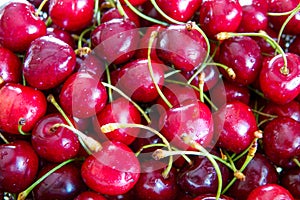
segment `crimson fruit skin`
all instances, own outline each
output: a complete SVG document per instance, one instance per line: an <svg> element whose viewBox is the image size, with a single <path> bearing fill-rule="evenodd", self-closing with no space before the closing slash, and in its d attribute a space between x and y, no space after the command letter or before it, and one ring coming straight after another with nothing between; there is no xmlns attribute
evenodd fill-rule
<svg viewBox="0 0 300 200"><path fill-rule="evenodd" d="M72 74L75 68L76 62L76 56L74 51L71 46L59 39L52 36L43 36L38 38L33 41L28 49L24 62L23 69L23 73L27 83L33 87L37 88L41 90L46 90L54 88L58 86L66 80L68 76Z"/></svg>
<svg viewBox="0 0 300 200"><path fill-rule="evenodd" d="M280 185L287 189L293 196L295 199L299 199L300 197L300 170L297 166L296 168L288 169L284 169L281 174L280 177Z"/></svg>
<svg viewBox="0 0 300 200"><path fill-rule="evenodd" d="M192 199L193 200L215 200L216 194L204 194L200 195ZM221 194L219 200L234 200L234 199L228 196L222 194L222 196Z"/></svg>
<svg viewBox="0 0 300 200"><path fill-rule="evenodd" d="M287 75L283 74L280 70L284 65L282 56L280 55L275 56L270 59L266 59L263 63L261 71L259 77L260 86L261 90L265 96L265 97L278 104L282 105L288 103L294 99L299 95L300 91L300 57L296 54L290 53L286 53L287 63L287 67L289 72Z"/></svg>
<svg viewBox="0 0 300 200"><path fill-rule="evenodd" d="M290 167L289 165L293 158L296 158L300 156L300 136L299 132L300 128L300 122L296 121L289 117L277 117L267 124L264 129L263 146L265 154L267 155L272 162L279 166L286 167Z"/></svg>
<svg viewBox="0 0 300 200"><path fill-rule="evenodd" d="M97 193L92 191L85 191L81 193L77 196L76 196L74 200L106 200L106 198L100 194Z"/></svg>
<svg viewBox="0 0 300 200"><path fill-rule="evenodd" d="M216 34L220 32L234 32L237 30L242 19L242 8L237 0L209 0L203 2L200 9L199 23L203 30L209 38L214 39Z"/></svg>
<svg viewBox="0 0 300 200"><path fill-rule="evenodd" d="M234 153L239 153L246 149L251 143L255 137L254 134L258 129L255 117L249 106L241 102L237 101L233 101L225 104L217 111L213 115L214 122L215 128L215 133L218 137L217 146L218 146L227 150Z"/></svg>
<svg viewBox="0 0 300 200"><path fill-rule="evenodd" d="M214 126L211 112L207 105L198 100L191 99L193 100L187 100L178 105L171 108L166 112L162 114L159 120L160 127L162 127L161 132L167 139L170 143L170 144L182 149L193 149L183 142L182 137L185 134L193 140L197 142L206 148L210 148L213 144L214 130Z"/></svg>
<svg viewBox="0 0 300 200"><path fill-rule="evenodd" d="M223 41L220 47L219 62L223 64L232 68L236 75L236 77L234 80L230 77L229 77L228 73L221 69L222 75L230 81L243 85L248 85L254 82L259 74L261 68L262 62L262 57L259 45L257 44L255 40L250 37L244 36L239 37L234 37Z"/></svg>
<svg viewBox="0 0 300 200"><path fill-rule="evenodd" d="M141 118L140 113L134 105L124 98L120 98L116 99L110 103L105 106L97 115L93 121L94 130L100 135L104 134L100 131L100 127L106 124L111 123L130 123L141 124ZM123 129L117 129L113 131L105 133L105 137L106 137L110 140L118 141L123 143L127 145L131 144L139 134L139 129L134 129L127 128Z"/></svg>
<svg viewBox="0 0 300 200"><path fill-rule="evenodd" d="M268 184L256 188L251 192L247 198L247 200L260 200L271 199L294 200L294 198L290 193L290 192L283 187L277 184Z"/></svg>
<svg viewBox="0 0 300 200"><path fill-rule="evenodd" d="M50 162L54 162L57 163L62 162L74 157L78 154L80 146L79 141L77 137L73 132L62 127L57 128L56 130L51 130L52 126L58 123L67 123L61 115L55 113L53 114L46 115L39 120L36 124L33 130L32 129L31 143L33 147L39 156Z"/></svg>
<svg viewBox="0 0 300 200"><path fill-rule="evenodd" d="M107 141L102 144L102 149L86 158L82 165L81 170L81 175L83 179L87 186L93 190L102 194L111 195L118 195L127 193L128 191L132 189L138 180L140 175L140 164L138 160L130 148L126 145L122 143L113 141Z"/></svg>
<svg viewBox="0 0 300 200"><path fill-rule="evenodd" d="M23 125L22 129L24 132L28 132L32 130L36 123L41 117L45 115L47 107L47 101L43 93L31 87L18 84L14 83L6 83L0 90L0 108L1 112L0 119L0 129L5 132L12 134L19 134L18 127L20 118L21 119L22 117L25 121L25 125Z"/></svg>
<svg viewBox="0 0 300 200"><path fill-rule="evenodd" d="M75 44L75 40L74 40L69 32L58 28L52 27L47 27L47 32L46 34L47 36L52 35L52 36L57 38L63 41L68 44L74 49L76 48Z"/></svg>
<svg viewBox="0 0 300 200"><path fill-rule="evenodd" d="M141 5L147 1L148 0L128 0L128 1L131 5L136 6ZM121 3L125 5L126 4L124 0L120 0L120 4Z"/></svg>
<svg viewBox="0 0 300 200"><path fill-rule="evenodd" d="M207 53L207 45L204 38L199 31L195 30L188 30L186 25L171 25L166 28L161 30L158 34L156 46L156 52L158 57L163 61L168 64L173 64L175 68L181 70L185 71L189 71L193 70L203 62ZM177 38L181 38L180 40Z"/></svg>
<svg viewBox="0 0 300 200"><path fill-rule="evenodd" d="M22 53L26 51L30 44L33 40L46 34L46 26L44 22L40 19L34 15L35 10L34 6L27 1L19 1L17 2L12 2L8 4L1 10L0 25L0 44L14 52Z"/></svg>
<svg viewBox="0 0 300 200"><path fill-rule="evenodd" d="M35 152L31 145L27 142L22 140L17 140L8 144L1 144L0 147L0 190L12 193L17 193L21 192L31 185L35 178L38 172L39 160L38 156Z"/></svg>
<svg viewBox="0 0 300 200"><path fill-rule="evenodd" d="M77 195L86 190L86 186L82 180L80 176L80 169L76 163L70 163L58 169L52 173L34 188L32 192L34 199L41 199L46 200L61 199L59 200L68 199L74 199ZM39 178L45 174L56 166L56 164L50 163L44 166L39 172L37 177Z"/></svg>
<svg viewBox="0 0 300 200"><path fill-rule="evenodd" d="M138 43L140 38L138 30L133 22L127 19L120 18L116 18L103 23L96 27L91 34L91 39L92 45L97 56L98 56L106 60L109 64L113 63L114 64L120 64L126 62L133 57L138 46Z"/></svg>
<svg viewBox="0 0 300 200"><path fill-rule="evenodd" d="M88 118L94 116L103 109L107 102L107 94L106 89L102 83L97 79L88 73L84 72L78 72L72 74L63 84L62 88L60 92L59 97L60 104L64 111L68 114L78 118Z"/></svg>
<svg viewBox="0 0 300 200"><path fill-rule="evenodd" d="M92 0L71 0L73 1L67 0L51 0L49 3L49 15L51 18L54 24L65 30L72 32L79 31L85 28L92 23L93 18L94 14L94 1Z"/></svg>

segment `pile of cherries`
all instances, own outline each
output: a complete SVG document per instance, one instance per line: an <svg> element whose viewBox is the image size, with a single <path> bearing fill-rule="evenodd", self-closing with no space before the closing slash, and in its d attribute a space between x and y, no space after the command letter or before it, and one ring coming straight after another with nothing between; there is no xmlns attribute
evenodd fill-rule
<svg viewBox="0 0 300 200"><path fill-rule="evenodd" d="M87 199L196 200L220 199L232 200L300 199L300 2L296 0L144 0L14 0L0 2L0 199L66 200L70 199L83 200Z"/></svg>

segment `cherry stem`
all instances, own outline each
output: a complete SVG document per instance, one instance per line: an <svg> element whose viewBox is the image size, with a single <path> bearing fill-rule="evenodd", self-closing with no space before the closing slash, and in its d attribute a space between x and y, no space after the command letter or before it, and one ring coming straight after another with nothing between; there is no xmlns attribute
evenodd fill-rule
<svg viewBox="0 0 300 200"><path fill-rule="evenodd" d="M0 75L0 84L1 86L4 82L3 76L2 78Z"/></svg>
<svg viewBox="0 0 300 200"><path fill-rule="evenodd" d="M109 3L111 7L115 8L116 6L114 1L112 0L107 0L105 1Z"/></svg>
<svg viewBox="0 0 300 200"><path fill-rule="evenodd" d="M256 110L252 109L253 112L263 116L268 117L273 119L279 117L277 115L273 115L266 113Z"/></svg>
<svg viewBox="0 0 300 200"><path fill-rule="evenodd" d="M48 1L49 0L43 0L40 4L36 11L35 12L35 16L38 17L43 8Z"/></svg>
<svg viewBox="0 0 300 200"><path fill-rule="evenodd" d="M24 118L20 118L18 122L18 130L20 134L26 136L31 135L31 133L27 133L22 130L23 126L26 124L26 119Z"/></svg>
<svg viewBox="0 0 300 200"><path fill-rule="evenodd" d="M203 104L204 102L204 94L203 96L204 92L204 85L205 73L203 72L202 71L199 75L199 90L200 100Z"/></svg>
<svg viewBox="0 0 300 200"><path fill-rule="evenodd" d="M91 31L96 27L92 26L88 28L83 31L82 32L79 37L78 39L78 43L77 46L78 46L76 50L75 51L76 54L80 53L84 47L82 45L83 38L85 34ZM89 46L90 48L90 43L88 44ZM88 51L91 52L91 49Z"/></svg>
<svg viewBox="0 0 300 200"><path fill-rule="evenodd" d="M111 82L110 70L108 65L109 64L105 63L105 68L107 79L107 81L108 85L112 85ZM113 101L112 88L110 87L108 87L108 96L109 102L112 102Z"/></svg>
<svg viewBox="0 0 300 200"><path fill-rule="evenodd" d="M95 3L94 10L94 19L96 19L95 22L97 22L98 26L101 22L100 21L100 17L101 13L100 15L99 4L99 0L95 0L94 3Z"/></svg>
<svg viewBox="0 0 300 200"><path fill-rule="evenodd" d="M25 200L26 198L34 188L49 176L57 170L70 163L76 161L81 161L84 159L80 158L74 158L65 161L59 164L45 174L37 180L25 190L23 192L19 193L17 200Z"/></svg>
<svg viewBox="0 0 300 200"><path fill-rule="evenodd" d="M216 172L218 180L218 187L216 197L216 199L219 199L222 191L222 174L220 169L216 161L210 153L201 145L195 141L189 136L187 134L183 134L181 137L184 142L193 148L194 148L203 153L204 153L204 156L208 158L208 159L212 164Z"/></svg>
<svg viewBox="0 0 300 200"><path fill-rule="evenodd" d="M284 65L280 70L280 71L283 75L287 75L289 74L289 70L287 66L287 59L286 55L284 51L278 43L265 32L264 31L260 31L258 32L247 32L243 33L225 32L221 32L217 34L217 39L222 40L228 39L232 37L246 36L253 37L260 37L264 39L267 42L281 55L283 59Z"/></svg>
<svg viewBox="0 0 300 200"><path fill-rule="evenodd" d="M132 103L140 112L143 116L149 125L151 123L151 119L149 117L142 108L129 97L126 94L116 87L110 84L103 82L101 83L106 87L110 88L115 91L123 97Z"/></svg>
<svg viewBox="0 0 300 200"><path fill-rule="evenodd" d="M181 72L181 70L173 70L169 72L165 74L164 73L164 77L165 79L170 77L171 76L172 76Z"/></svg>
<svg viewBox="0 0 300 200"><path fill-rule="evenodd" d="M4 142L5 144L9 144L9 142L0 131L0 137Z"/></svg>
<svg viewBox="0 0 300 200"><path fill-rule="evenodd" d="M294 158L293 161L300 169L300 161L296 158Z"/></svg>
<svg viewBox="0 0 300 200"><path fill-rule="evenodd" d="M124 128L139 128L147 130L153 133L159 137L166 146L169 151L172 151L172 149L168 140L159 132L151 127L140 124L128 123L110 123L100 127L102 133L107 133L113 131L117 129ZM172 167L173 158L171 155L169 158L168 167L163 171L162 176L165 178L167 178Z"/></svg>
<svg viewBox="0 0 300 200"><path fill-rule="evenodd" d="M136 14L143 19L144 19L153 23L159 24L164 26L168 26L169 24L167 23L156 19L148 16L144 14L132 5L128 0L124 0L124 1L129 8Z"/></svg>
<svg viewBox="0 0 300 200"><path fill-rule="evenodd" d="M119 0L117 0L117 2L116 6L120 15L126 19L128 19L128 17L123 8Z"/></svg>
<svg viewBox="0 0 300 200"><path fill-rule="evenodd" d="M225 151L226 158L228 159L231 167L234 173L236 173L238 171L231 156L228 154L229 153Z"/></svg>
<svg viewBox="0 0 300 200"><path fill-rule="evenodd" d="M147 56L148 62L148 67L151 78L154 85L159 95L169 108L172 108L173 106L170 102L165 96L162 92L155 80L154 74L153 73L153 69L151 61L151 51L153 44L154 41L158 34L158 32L157 31L153 31L150 36L148 46Z"/></svg>

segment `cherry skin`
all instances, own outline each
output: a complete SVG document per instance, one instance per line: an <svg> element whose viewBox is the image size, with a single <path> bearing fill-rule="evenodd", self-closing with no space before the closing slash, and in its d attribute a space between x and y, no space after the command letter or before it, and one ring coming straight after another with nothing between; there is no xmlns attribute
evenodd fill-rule
<svg viewBox="0 0 300 200"><path fill-rule="evenodd" d="M300 156L300 137L299 133L300 127L300 123L294 120L289 117L277 117L267 124L264 130L263 144L265 153L269 158L273 162L279 166L285 167L289 166L292 159Z"/></svg>
<svg viewBox="0 0 300 200"><path fill-rule="evenodd" d="M296 167L297 168L283 170L280 177L280 184L285 188L292 194L294 198L299 199L300 197L300 168Z"/></svg>
<svg viewBox="0 0 300 200"><path fill-rule="evenodd" d="M106 198L100 194L97 193L92 191L85 191L81 193L76 197L75 198L74 200L106 200Z"/></svg>
<svg viewBox="0 0 300 200"><path fill-rule="evenodd" d="M138 160L134 154L131 149L124 144L119 142L107 141L102 144L102 149L86 158L81 168L81 175L84 181L89 188L93 190L102 194L113 195L117 195L124 194L134 187L140 175L140 164Z"/></svg>
<svg viewBox="0 0 300 200"><path fill-rule="evenodd" d="M247 200L257 200L274 199L279 199L290 200L294 200L294 198L290 193L290 192L283 187L277 184L267 184L256 188L251 192L247 198Z"/></svg>
<svg viewBox="0 0 300 200"><path fill-rule="evenodd" d="M47 31L46 35L51 35L63 41L68 44L74 49L75 49L75 42L74 38L72 38L71 34L68 32L64 30L57 28L51 27L47 27Z"/></svg>
<svg viewBox="0 0 300 200"><path fill-rule="evenodd" d="M64 119L61 115L57 114L49 114L40 119L35 126L32 132L31 142L35 150L39 156L51 162L62 162L71 158L75 157L79 152L80 144L76 135L71 131L65 128L60 127L55 130L52 129L52 126L58 123L66 123Z"/></svg>
<svg viewBox="0 0 300 200"><path fill-rule="evenodd" d="M200 195L196 197L193 199L191 200L216 200L216 194L203 194L201 195ZM234 200L234 199L230 197L225 195L221 195L219 199L220 200Z"/></svg>
<svg viewBox="0 0 300 200"><path fill-rule="evenodd" d="M32 147L28 142L22 140L18 140L8 144L4 144L0 145L0 190L3 191L13 193L17 193L21 192L27 188L34 180L38 172L39 159L37 155Z"/></svg>
<svg viewBox="0 0 300 200"><path fill-rule="evenodd" d="M278 55L270 59L266 59L263 63L261 71L259 77L260 87L264 95L272 101L278 104L285 104L291 101L297 97L300 92L300 58L298 55L291 53L286 53L288 74L286 75L280 71L284 65L282 56Z"/></svg>
<svg viewBox="0 0 300 200"><path fill-rule="evenodd" d="M199 22L200 26L207 35L208 37L213 39L217 33L222 32L234 32L237 30L242 19L242 8L238 1L236 0L233 1L229 0L220 0L216 1L210 0L208 1L204 1L201 6L199 11L200 15L199 18Z"/></svg>
<svg viewBox="0 0 300 200"><path fill-rule="evenodd" d="M6 48L2 47L0 47L0 59L1 57L0 64L0 79L2 79L0 82L0 87L9 82L12 83L19 83L21 79L21 69L22 65L21 61L13 52Z"/></svg>
<svg viewBox="0 0 300 200"><path fill-rule="evenodd" d="M86 72L98 79L100 78L102 80L105 70L105 65L103 61L99 58L98 58L94 52L91 52L84 58L78 62L79 65L77 71L80 72Z"/></svg>
<svg viewBox="0 0 300 200"><path fill-rule="evenodd" d="M49 15L52 19L53 23L65 30L73 32L78 31L83 29L92 23L92 21L94 14L94 1L92 0L77 0L73 1L61 0L51 0L49 4Z"/></svg>
<svg viewBox="0 0 300 200"><path fill-rule="evenodd" d="M206 55L207 50L207 46L204 37L196 30L188 30L186 25L169 25L166 29L162 29L159 33L157 40L156 49L157 54L160 59L166 63L173 64L175 68L185 71L189 71L193 70L203 62ZM178 38L182 38L179 41Z"/></svg>
<svg viewBox="0 0 300 200"><path fill-rule="evenodd" d="M86 190L86 187L80 176L80 168L77 164L71 163L62 167L51 174L33 189L33 193L34 199L41 199L46 200L61 199L59 200L68 199L73 199L82 192ZM47 164L39 171L37 179L46 173L57 165L51 164Z"/></svg>
<svg viewBox="0 0 300 200"><path fill-rule="evenodd" d="M56 38L52 36L43 36L33 41L30 46L28 50L24 61L23 72L25 78L28 84L32 86L41 90L47 90L56 87L66 80L66 78L72 74L75 67L76 61L76 56L74 51L71 46L61 40Z"/></svg>
<svg viewBox="0 0 300 200"><path fill-rule="evenodd" d="M26 1L20 1L16 2L12 2L5 6L1 12L0 23L0 44L14 52L25 52L33 40L46 34L46 27L45 23L34 14L35 10L33 5Z"/></svg>
<svg viewBox="0 0 300 200"><path fill-rule="evenodd" d="M141 5L147 1L148 0L128 0L131 5L136 6ZM121 3L125 5L126 4L124 0L120 0Z"/></svg>
<svg viewBox="0 0 300 200"><path fill-rule="evenodd" d="M103 109L106 104L107 100L107 94L106 89L101 82L97 79L89 74L84 72L78 72L71 75L64 83L60 92L59 97L60 104L63 109L66 113L75 117L82 118L87 118L91 117L95 115Z"/></svg>
<svg viewBox="0 0 300 200"><path fill-rule="evenodd" d="M25 123L22 128L23 132L28 132L33 129L36 123L46 112L47 106L47 102L45 97L43 93L28 86L24 86L19 84L11 83L6 83L0 90L0 108L1 112L0 119L0 129L8 133L15 134L19 134L18 127L20 118L24 119Z"/></svg>
<svg viewBox="0 0 300 200"><path fill-rule="evenodd" d="M96 120L93 120L93 124L95 131L102 135L103 134L100 130L100 127L106 124L111 123L133 123L140 124L141 122L141 118L140 113L134 105L124 98L123 99L122 97L115 100L108 104L98 113L96 118L93 118ZM125 129L118 129L104 134L110 140L118 141L123 143L127 145L131 144L137 136L139 132L139 129L131 129L129 128Z"/></svg>
<svg viewBox="0 0 300 200"><path fill-rule="evenodd" d="M300 37L298 36L296 36L294 40L291 42L289 47L288 48L288 52L293 53L300 55Z"/></svg>
<svg viewBox="0 0 300 200"><path fill-rule="evenodd" d="M251 143L255 137L254 134L258 129L257 126L256 119L249 106L241 102L237 101L235 101L225 104L217 111L213 115L214 122L215 126L215 134L219 135L217 145L222 148L235 153L239 153L246 149Z"/></svg>

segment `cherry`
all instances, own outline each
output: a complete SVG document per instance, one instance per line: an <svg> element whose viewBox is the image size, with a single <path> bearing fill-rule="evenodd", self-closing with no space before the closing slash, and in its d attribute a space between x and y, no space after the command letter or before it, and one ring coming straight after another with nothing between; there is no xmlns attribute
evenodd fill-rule
<svg viewBox="0 0 300 200"><path fill-rule="evenodd" d="M290 193L290 192L283 187L277 184L267 184L256 188L251 192L247 198L247 200L257 200L274 199L279 199L290 200L294 200L293 196Z"/></svg>
<svg viewBox="0 0 300 200"><path fill-rule="evenodd" d="M86 187L82 180L80 176L80 169L75 163L71 163L60 168L53 173L48 176L40 183L33 189L33 195L34 199L41 199L46 200L61 199L59 200L68 199L73 199L82 192L86 190ZM53 164L48 164L40 170L38 174L38 178L45 174L56 166Z"/></svg>
<svg viewBox="0 0 300 200"><path fill-rule="evenodd" d="M51 27L47 27L47 31L46 35L51 35L63 41L68 44L74 49L75 49L75 42L70 33L64 30L57 28Z"/></svg>
<svg viewBox="0 0 300 200"><path fill-rule="evenodd" d="M199 20L200 26L209 38L213 39L217 33L222 32L234 32L237 30L242 19L242 15L243 11L241 6L237 0L217 0L219 1L207 0L209 1L204 1L201 6L200 9L199 14L200 12Z"/></svg>
<svg viewBox="0 0 300 200"><path fill-rule="evenodd" d="M201 195L200 195L192 199L193 200L216 200L215 196L216 198L216 195L214 194L203 194ZM221 195L219 199L220 200L234 200L234 199L230 197L225 195Z"/></svg>
<svg viewBox="0 0 300 200"><path fill-rule="evenodd" d="M136 29L136 25L131 21L126 19L116 18L109 21L103 23L98 26L91 34L91 41L95 51L98 56L104 58L109 64L113 63L114 64L120 64L125 62L132 58L138 46L139 36L138 29Z"/></svg>
<svg viewBox="0 0 300 200"><path fill-rule="evenodd" d="M254 82L260 71L262 62L262 58L260 49L259 45L255 41L255 40L251 38L246 36L236 37L230 38L222 42L220 47L219 62L223 64L232 68L236 75L236 77L234 80L228 76L228 73L221 69L222 74L229 80L242 85L248 85Z"/></svg>
<svg viewBox="0 0 300 200"><path fill-rule="evenodd" d="M263 145L264 151L271 161L280 166L287 167L291 165L292 159L300 155L300 137L299 133L300 127L300 123L294 120L289 117L277 117L271 121L267 124L264 130Z"/></svg>
<svg viewBox="0 0 300 200"><path fill-rule="evenodd" d="M286 69L284 69L284 62L281 54L264 61L262 67L259 77L260 86L262 91L264 95L272 101L278 104L285 104L291 101L297 97L300 91L300 72L299 74L300 68L300 58L298 55L291 53L287 53L285 54L287 61L287 67L288 73L281 71Z"/></svg>
<svg viewBox="0 0 300 200"><path fill-rule="evenodd" d="M277 183L278 181L278 174L276 170L274 165L263 155L259 153L256 153L252 160L249 163L243 172L245 176L245 180L237 180L230 188L227 194L237 200L241 200L246 199L250 192L252 191L260 186L272 183ZM237 168L240 168L244 162L245 157L244 157L238 161L236 165Z"/></svg>
<svg viewBox="0 0 300 200"><path fill-rule="evenodd" d="M105 69L105 65L103 61L99 58L96 56L94 52L92 52L90 53L78 63L79 65L78 70L76 71L82 72L86 72L98 79L101 77L100 79L103 79L103 77Z"/></svg>
<svg viewBox="0 0 300 200"><path fill-rule="evenodd" d="M206 42L204 38L198 30L192 28L190 31L185 24L181 25L171 25L164 29L159 32L157 40L156 51L159 58L163 61L168 64L173 64L175 68L185 71L189 71L193 70L203 62L207 53L207 46ZM178 38L182 38L179 41Z"/></svg>
<svg viewBox="0 0 300 200"><path fill-rule="evenodd" d="M100 194L97 193L92 191L85 191L81 193L76 197L75 196L74 200L106 200L106 198Z"/></svg>
<svg viewBox="0 0 300 200"><path fill-rule="evenodd" d="M215 134L219 135L217 145L222 148L235 153L239 153L246 149L251 143L255 137L254 133L258 130L255 116L254 115L249 106L241 102L237 101L233 101L225 104L217 111L213 115L214 122L215 128Z"/></svg>
<svg viewBox="0 0 300 200"><path fill-rule="evenodd" d="M85 28L92 23L93 18L94 14L94 1L92 0L77 0L73 1L61 0L51 0L49 4L49 15L51 18L54 24L55 24L63 29L68 31L72 31L72 32L81 30Z"/></svg>
<svg viewBox="0 0 300 200"><path fill-rule="evenodd" d="M292 42L291 42L289 47L288 48L288 52L300 55L300 37L298 36L296 36Z"/></svg>
<svg viewBox="0 0 300 200"><path fill-rule="evenodd" d="M212 146L213 132L213 125L212 114L207 105L198 100L199 101L191 100L187 100L178 105L171 108L166 112L162 114L159 122L161 127L163 127L161 131L171 144L182 149L191 149L188 145L183 142L182 137L185 133L189 136L195 141L202 145L204 148Z"/></svg>
<svg viewBox="0 0 300 200"><path fill-rule="evenodd" d="M300 197L300 168L298 167L291 169L285 169L281 172L280 179L280 185L287 189L293 196L295 199L299 199Z"/></svg>
<svg viewBox="0 0 300 200"><path fill-rule="evenodd" d="M62 116L58 114L50 114L45 116L37 122L32 132L31 142L33 147L39 156L51 162L62 162L74 157L78 154L80 145L76 135L71 131L64 128L60 127L55 130L51 129L53 125L59 123L67 123Z"/></svg>
<svg viewBox="0 0 300 200"><path fill-rule="evenodd" d="M103 149L95 153L87 158L82 165L81 170L81 175L84 181L88 187L97 192L100 192L101 194L114 195L124 194L134 187L140 175L140 164L138 160L130 148L119 142L107 141L102 144Z"/></svg>
<svg viewBox="0 0 300 200"><path fill-rule="evenodd" d="M29 186L34 180L38 172L39 160L37 155L31 145L27 142L23 140L19 140L6 144L1 144L0 147L0 190L3 191L13 193L17 193L21 192Z"/></svg>
<svg viewBox="0 0 300 200"><path fill-rule="evenodd" d="M0 64L0 87L4 85L4 84L8 82L15 83L19 83L21 79L21 69L22 65L21 61L13 52L6 48L2 47L0 47L0 59L1 57Z"/></svg>
<svg viewBox="0 0 300 200"><path fill-rule="evenodd" d="M30 44L33 40L46 34L46 27L45 23L34 14L35 10L33 5L27 1L18 1L16 2L12 2L8 4L3 8L1 12L0 23L0 44L14 52L22 52L26 51Z"/></svg>
<svg viewBox="0 0 300 200"><path fill-rule="evenodd" d="M33 41L30 46L27 52L24 60L23 73L26 80L28 84L41 90L45 90L50 89L56 87L66 80L67 77L71 75L75 67L76 61L76 56L71 46L61 40L56 38L52 36L43 36Z"/></svg>
<svg viewBox="0 0 300 200"><path fill-rule="evenodd" d="M121 97L113 101L105 106L97 115L97 116L93 122L94 127L95 131L102 135L103 134L100 130L100 127L106 124L111 123L134 123L139 124L141 123L141 119L140 114L136 107L126 99ZM139 132L139 129L132 129L129 128L125 129L117 129L111 132L105 133L105 136L110 140L118 141L123 143L127 145L131 144L137 136Z"/></svg>
<svg viewBox="0 0 300 200"><path fill-rule="evenodd" d="M128 0L129 3L134 6L142 5L144 3L148 1L146 0ZM127 3L123 0L121 0L119 1L123 4Z"/></svg>
<svg viewBox="0 0 300 200"><path fill-rule="evenodd" d="M176 177L177 173L175 168L172 168L170 172L168 173L168 177L166 178L163 177L162 174L166 166L166 164L159 161L155 161L151 160L152 161L146 161L141 164L141 173L138 181L135 185L133 189L137 199L149 200L153 199L160 200L166 200L164 199L172 200L176 199L178 188L176 181Z"/></svg>
<svg viewBox="0 0 300 200"><path fill-rule="evenodd" d="M66 113L75 117L82 118L87 118L91 117L95 115L103 109L107 101L107 96L106 89L101 82L97 79L89 74L84 72L78 72L71 75L64 83L62 87L61 91L59 95L60 104L63 109Z"/></svg>
<svg viewBox="0 0 300 200"><path fill-rule="evenodd" d="M274 47L268 42L263 38L261 37L253 37L253 38L257 43L260 47L262 55L263 54L270 55L274 55L275 51L274 52ZM270 27L266 27L268 28L264 29L265 33L273 39L273 40L277 42L278 40L278 34L275 30ZM282 44L282 40L280 40L280 45Z"/></svg>
<svg viewBox="0 0 300 200"><path fill-rule="evenodd" d="M6 83L0 90L0 109L2 113L0 116L0 129L8 133L15 134L19 134L18 127L20 118L26 123L21 127L24 132L28 132L32 130L38 120L46 113L47 103L46 99L43 93L28 86L24 86L19 84L11 83Z"/></svg>

